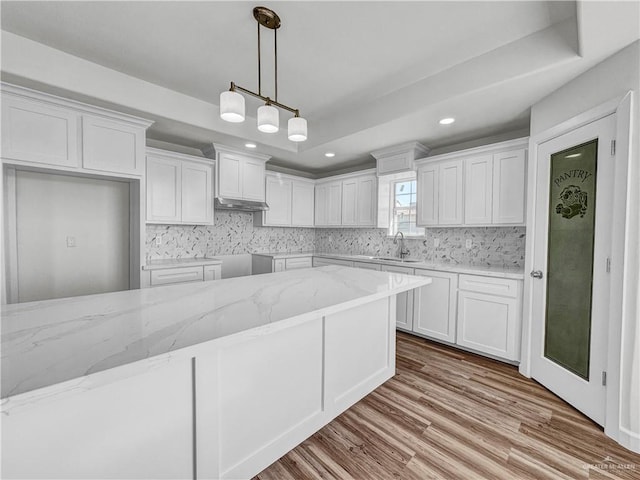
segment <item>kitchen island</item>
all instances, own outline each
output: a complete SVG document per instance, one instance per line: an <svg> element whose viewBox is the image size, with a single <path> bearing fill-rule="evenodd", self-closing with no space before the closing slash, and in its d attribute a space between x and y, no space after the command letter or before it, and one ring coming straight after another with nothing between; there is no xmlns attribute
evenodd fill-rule
<svg viewBox="0 0 640 480"><path fill-rule="evenodd" d="M395 367L395 295L431 283L429 278L333 266L206 282L3 306L2 322L2 478L250 478L394 375Z"/></svg>

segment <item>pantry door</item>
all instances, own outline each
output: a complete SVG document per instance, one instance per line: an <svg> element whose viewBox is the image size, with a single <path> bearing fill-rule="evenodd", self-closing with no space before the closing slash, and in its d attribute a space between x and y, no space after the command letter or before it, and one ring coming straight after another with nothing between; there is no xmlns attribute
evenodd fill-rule
<svg viewBox="0 0 640 480"><path fill-rule="evenodd" d="M532 331L531 376L599 424L604 426L605 416L607 342L610 280L608 272L611 247L614 160L612 142L615 130L615 115L610 115L539 145L537 154L534 227L531 233L534 237L532 296Z"/></svg>

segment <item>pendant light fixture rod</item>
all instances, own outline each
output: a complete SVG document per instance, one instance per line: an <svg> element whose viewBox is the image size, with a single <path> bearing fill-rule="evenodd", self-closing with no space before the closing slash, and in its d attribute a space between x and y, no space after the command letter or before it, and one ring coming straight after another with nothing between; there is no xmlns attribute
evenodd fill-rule
<svg viewBox="0 0 640 480"><path fill-rule="evenodd" d="M258 29L257 33L258 45L258 94L261 95L261 51L260 30L260 24L258 21L257 25L257 29Z"/></svg>
<svg viewBox="0 0 640 480"><path fill-rule="evenodd" d="M231 81L231 86L229 91L239 91L260 99L265 102L283 109L293 113L297 118L299 115L299 110L288 106L270 98L271 97L266 97L242 87L238 85Z"/></svg>
<svg viewBox="0 0 640 480"><path fill-rule="evenodd" d="M277 29L274 29L274 57L275 83L274 81L275 88L274 97L277 103L278 95L278 84L277 80L278 74L277 50Z"/></svg>

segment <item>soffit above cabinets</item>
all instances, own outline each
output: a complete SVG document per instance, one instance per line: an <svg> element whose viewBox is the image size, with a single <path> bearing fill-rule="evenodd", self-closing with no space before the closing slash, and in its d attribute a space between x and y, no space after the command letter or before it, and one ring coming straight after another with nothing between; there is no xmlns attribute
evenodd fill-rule
<svg viewBox="0 0 640 480"><path fill-rule="evenodd" d="M268 5L283 19L278 34L278 73L279 101L296 106L309 122L309 140L296 145L287 140L286 130L272 135L257 132L254 117L237 126L221 121L218 114L219 95L234 80L248 86L257 85L255 23L247 2L2 2L2 73L5 80L57 93L154 120L147 137L199 149L214 142L241 149L248 140L258 144L257 152L272 156L271 163L320 175L357 165L375 165L370 152L413 140L436 148L528 128L530 106L572 79L638 38L638 2L581 2L578 10L575 2L277 2ZM262 73L263 92L272 93L273 66L265 64ZM454 125L440 126L438 120L449 115L458 119ZM272 38L265 36L262 49L271 50ZM259 104L247 99L253 113ZM328 150L337 153L332 159L323 156ZM326 19L331 18L331 28L327 30Z"/></svg>

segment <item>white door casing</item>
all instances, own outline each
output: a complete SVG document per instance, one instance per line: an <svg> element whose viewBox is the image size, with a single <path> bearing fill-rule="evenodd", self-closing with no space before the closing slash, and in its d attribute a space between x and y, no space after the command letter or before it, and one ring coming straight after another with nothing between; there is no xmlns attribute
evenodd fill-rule
<svg viewBox="0 0 640 480"><path fill-rule="evenodd" d="M534 236L533 261L534 269L542 272L543 278L532 280L531 319L531 376L601 425L605 423L606 389L602 384L602 372L606 371L609 300L610 285L607 270L607 260L610 256L611 244L611 215L613 195L613 162L610 145L615 131L615 115L610 115L540 144L537 155L535 195L536 200L532 231ZM575 375L544 356L544 333L546 312L547 284L548 229L550 201L549 195L550 173L550 158L552 154L590 141L598 138L594 246L589 375L588 380Z"/></svg>

